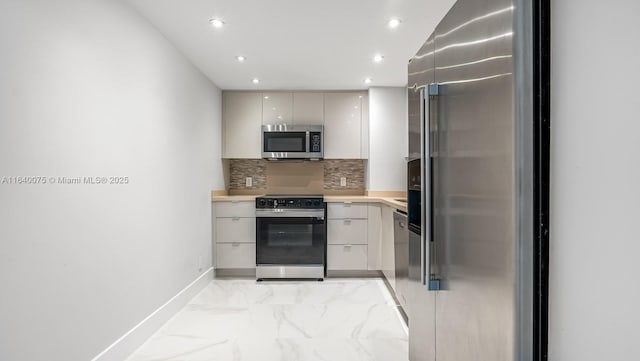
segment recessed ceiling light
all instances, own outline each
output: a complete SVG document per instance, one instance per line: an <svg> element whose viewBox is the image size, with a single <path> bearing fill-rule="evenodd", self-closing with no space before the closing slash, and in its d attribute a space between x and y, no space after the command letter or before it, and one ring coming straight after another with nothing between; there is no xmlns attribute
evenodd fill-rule
<svg viewBox="0 0 640 361"><path fill-rule="evenodd" d="M221 20L216 18L212 18L211 20L210 18L210 24L215 28L220 28L224 26L225 25L224 21Z"/></svg>
<svg viewBox="0 0 640 361"><path fill-rule="evenodd" d="M388 25L391 29L396 28L400 25L402 21L400 19L396 18L393 18L389 20Z"/></svg>
<svg viewBox="0 0 640 361"><path fill-rule="evenodd" d="M384 57L383 55L377 54L373 57L374 62L379 63L383 61Z"/></svg>
<svg viewBox="0 0 640 361"><path fill-rule="evenodd" d="M257 78L253 78L252 81L253 84L257 84L261 81Z"/></svg>
<svg viewBox="0 0 640 361"><path fill-rule="evenodd" d="M365 78L364 81L365 84L370 84L372 81L372 79L370 78Z"/></svg>
<svg viewBox="0 0 640 361"><path fill-rule="evenodd" d="M264 99L269 99L269 96L264 96Z"/></svg>
<svg viewBox="0 0 640 361"><path fill-rule="evenodd" d="M236 56L237 61L242 62L244 62L246 59L246 57L239 55L240 56Z"/></svg>

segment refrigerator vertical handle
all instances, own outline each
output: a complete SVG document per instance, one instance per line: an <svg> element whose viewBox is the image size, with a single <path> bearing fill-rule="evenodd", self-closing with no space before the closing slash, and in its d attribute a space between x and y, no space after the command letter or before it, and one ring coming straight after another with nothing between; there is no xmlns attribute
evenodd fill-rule
<svg viewBox="0 0 640 361"><path fill-rule="evenodd" d="M419 90L420 96L420 135L421 139L420 144L421 147L420 152L421 156L420 167L420 208L421 223L420 242L420 281L422 285L426 285L428 281L429 268L428 263L428 253L426 248L427 242L427 234L429 234L430 224L426 222L426 215L429 208L427 201L429 200L430 186L429 182L426 182L428 172L427 170L430 164L430 154L431 150L430 141L428 133L429 127L429 116L427 116L428 98L428 93L422 86Z"/></svg>
<svg viewBox="0 0 640 361"><path fill-rule="evenodd" d="M432 183L435 158L439 157L438 144L439 132L437 114L437 107L432 108L432 102L436 97L440 95L440 85L435 83L427 84L426 91L421 89L421 107L422 123L421 128L423 140L421 143L424 145L422 150L423 158L421 181L422 210L421 212L422 230L421 234L422 262L421 261L422 270L421 275L422 283L426 285L429 291L435 291L440 290L440 280L435 270L436 258L436 240L434 236L435 218L435 211L432 206L434 189Z"/></svg>

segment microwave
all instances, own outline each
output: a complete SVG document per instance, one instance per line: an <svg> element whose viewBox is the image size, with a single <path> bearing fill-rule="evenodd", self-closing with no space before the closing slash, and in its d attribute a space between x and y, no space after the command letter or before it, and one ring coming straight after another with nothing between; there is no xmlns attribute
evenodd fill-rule
<svg viewBox="0 0 640 361"><path fill-rule="evenodd" d="M323 125L297 125L278 124L274 125L262 125L262 157L270 160L283 159L322 159L324 154L323 133Z"/></svg>

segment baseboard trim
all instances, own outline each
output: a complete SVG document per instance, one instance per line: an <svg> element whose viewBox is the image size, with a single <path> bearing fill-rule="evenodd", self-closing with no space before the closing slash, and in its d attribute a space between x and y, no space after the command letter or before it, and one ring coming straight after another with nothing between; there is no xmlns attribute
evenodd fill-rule
<svg viewBox="0 0 640 361"><path fill-rule="evenodd" d="M214 269L210 268L161 306L153 312L100 353L94 357L91 361L123 361L137 349L165 323L183 307L213 279Z"/></svg>
<svg viewBox="0 0 640 361"><path fill-rule="evenodd" d="M352 277L361 278L376 278L383 277L382 272L378 270L327 270L327 278L354 278Z"/></svg>
<svg viewBox="0 0 640 361"><path fill-rule="evenodd" d="M215 272L215 279L224 278L256 278L256 268L228 269L224 269L218 268Z"/></svg>

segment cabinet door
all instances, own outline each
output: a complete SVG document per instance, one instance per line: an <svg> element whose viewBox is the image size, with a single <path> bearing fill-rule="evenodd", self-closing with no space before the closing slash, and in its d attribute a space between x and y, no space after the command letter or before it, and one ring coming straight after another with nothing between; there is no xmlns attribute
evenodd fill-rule
<svg viewBox="0 0 640 361"><path fill-rule="evenodd" d="M367 219L367 205L364 203L340 202L332 202L327 204L327 217L330 219Z"/></svg>
<svg viewBox="0 0 640 361"><path fill-rule="evenodd" d="M367 220L361 219L340 219L336 220L330 219L327 222L327 244L368 244L367 235Z"/></svg>
<svg viewBox="0 0 640 361"><path fill-rule="evenodd" d="M215 234L217 243L255 243L256 239L256 218L216 218L216 227Z"/></svg>
<svg viewBox="0 0 640 361"><path fill-rule="evenodd" d="M261 128L262 106L262 98L261 93L245 92L223 92L222 96L223 102L223 158L235 158L256 159L261 158Z"/></svg>
<svg viewBox="0 0 640 361"><path fill-rule="evenodd" d="M332 270L367 270L367 245L327 245L327 269Z"/></svg>
<svg viewBox="0 0 640 361"><path fill-rule="evenodd" d="M324 93L324 110L325 114L324 133L325 137L324 141L325 147L324 157L328 159L361 159L361 121L362 111L361 107L362 99L362 93L358 92L345 92L343 93Z"/></svg>
<svg viewBox="0 0 640 361"><path fill-rule="evenodd" d="M226 244L216 244L216 268L229 269L234 269L256 268L256 244L228 243Z"/></svg>
<svg viewBox="0 0 640 361"><path fill-rule="evenodd" d="M262 94L262 125L271 124L293 124L292 119L293 97L292 93L284 92L271 92Z"/></svg>
<svg viewBox="0 0 640 361"><path fill-rule="evenodd" d="M293 94L293 123L297 125L324 125L324 93L308 92L299 92Z"/></svg>
<svg viewBox="0 0 640 361"><path fill-rule="evenodd" d="M227 202L214 202L214 216L218 218L249 217L255 217L255 201L229 201Z"/></svg>
<svg viewBox="0 0 640 361"><path fill-rule="evenodd" d="M393 229L394 222L393 219L393 209L387 205L382 206L381 223L381 241L382 263L382 270L389 283L392 287L394 291L396 291L395 268L394 234Z"/></svg>
<svg viewBox="0 0 640 361"><path fill-rule="evenodd" d="M367 227L368 253L368 270L381 270L382 261L381 242L381 205L377 204L369 204L367 207L368 216Z"/></svg>
<svg viewBox="0 0 640 361"><path fill-rule="evenodd" d="M362 93L361 104L362 113L361 114L361 128L362 126L361 135L361 158L365 159L369 159L369 131L370 133L369 124L369 100L368 93Z"/></svg>

